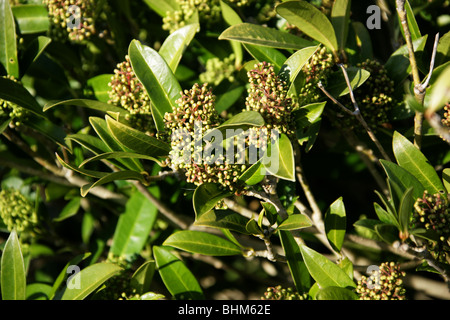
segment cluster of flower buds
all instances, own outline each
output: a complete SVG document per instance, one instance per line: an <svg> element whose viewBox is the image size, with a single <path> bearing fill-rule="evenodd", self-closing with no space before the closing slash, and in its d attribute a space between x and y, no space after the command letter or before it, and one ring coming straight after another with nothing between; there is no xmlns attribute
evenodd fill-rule
<svg viewBox="0 0 450 320"><path fill-rule="evenodd" d="M7 119L12 119L12 120L11 124L17 127L21 125L21 123L27 116L27 111L21 107L16 104L6 100L0 99L0 120ZM14 81L14 82L19 83L21 83L12 76L9 75L4 77Z"/></svg>
<svg viewBox="0 0 450 320"><path fill-rule="evenodd" d="M43 0L43 4L47 6L52 27L51 33L53 38L56 38L62 41L68 39L73 42L81 42L92 37L93 35L97 35L101 38L105 37L107 33L107 29L103 27L106 22L106 18L102 14L107 11L108 7L107 3L105 1L95 0ZM103 6L102 8L98 8L99 4Z"/></svg>
<svg viewBox="0 0 450 320"><path fill-rule="evenodd" d="M207 83L212 84L215 86L219 85L222 81L226 79L230 82L233 82L235 78L234 76L235 68L234 63L235 57L234 53L222 60L217 57L211 58L206 61L206 70L199 75L199 80L203 83Z"/></svg>
<svg viewBox="0 0 450 320"><path fill-rule="evenodd" d="M268 287L264 293L264 296L260 298L262 299L260 300L306 300L308 299L307 294L301 294L299 293L294 289L290 287L286 288L284 288L280 285L279 285L275 287Z"/></svg>
<svg viewBox="0 0 450 320"><path fill-rule="evenodd" d="M38 217L33 203L24 196L19 190L13 189L5 189L0 192L0 216L9 231L14 229L18 232L23 232L34 233L38 224Z"/></svg>
<svg viewBox="0 0 450 320"><path fill-rule="evenodd" d="M450 102L448 102L444 107L444 119L443 117L442 122L445 126L450 127Z"/></svg>
<svg viewBox="0 0 450 320"><path fill-rule="evenodd" d="M162 28L171 32L171 33L182 27L186 25L186 22L190 20L194 15L197 10L199 17L200 23L207 23L208 25L212 25L216 23L220 20L221 16L221 9L219 0L175 0L178 4L180 9L172 11L167 13L166 17L163 18L163 24Z"/></svg>
<svg viewBox="0 0 450 320"><path fill-rule="evenodd" d="M356 290L360 300L405 300L405 291L402 278L406 275L404 271L400 271L400 266L394 262L383 262L378 268L374 270L372 275L368 277L362 276L361 280L359 280Z"/></svg>
<svg viewBox="0 0 450 320"><path fill-rule="evenodd" d="M411 226L416 229L421 228L432 231L437 236L437 241L428 241L428 249L435 259L441 262L445 262L449 263L450 253L450 208L448 202L443 195L439 193L432 195L425 191L423 197L417 199L414 205L414 210L411 222Z"/></svg>
<svg viewBox="0 0 450 320"><path fill-rule="evenodd" d="M292 99L288 95L288 91L287 84L275 73L273 65L264 61L256 64L254 69L247 72L250 85L248 89L248 95L246 99L246 109L250 111L256 111L261 114L265 122L265 126L259 128L260 130L267 129L269 130L276 129L280 134L283 133L291 137L295 134L291 114L294 104Z"/></svg>
<svg viewBox="0 0 450 320"><path fill-rule="evenodd" d="M383 65L377 61L368 59L365 61L356 65L356 66L369 72L370 72L370 76L361 86L354 90L354 96L362 115L369 126L375 132L377 127L385 125L389 122L388 115L390 111L393 107L395 102L392 97L394 92L394 82L388 77L387 72ZM346 122L347 127L354 128L352 127L362 128L361 126L357 126L357 120L353 117L347 117L343 120ZM348 95L343 100L344 105L353 106Z"/></svg>
<svg viewBox="0 0 450 320"><path fill-rule="evenodd" d="M173 170L184 170L188 182L200 185L207 182L212 183L218 183L232 191L236 189L238 185L238 178L246 168L245 164L227 163L223 154L207 154L208 146L202 139L207 132L220 124L220 117L215 109L214 102L215 98L207 84L200 85L196 84L189 90L185 90L177 101L177 107L174 107L172 113L166 113L164 119L166 128L171 138L171 150L170 154L171 162L171 166Z"/></svg>
<svg viewBox="0 0 450 320"><path fill-rule="evenodd" d="M300 106L320 101L323 95L318 86L319 81L326 87L327 85L327 79L331 73L334 65L334 59L332 53L328 51L326 47L322 46L310 59L303 68L302 71L305 76L305 85L300 89L298 97Z"/></svg>
<svg viewBox="0 0 450 320"><path fill-rule="evenodd" d="M116 105L121 107L128 111L127 120L131 122L132 126L144 132L151 134L155 131L155 127L151 113L151 104L149 95L140 81L137 77L132 68L129 57L127 54L124 61L118 64L108 85L111 88L108 93L110 98L108 103Z"/></svg>

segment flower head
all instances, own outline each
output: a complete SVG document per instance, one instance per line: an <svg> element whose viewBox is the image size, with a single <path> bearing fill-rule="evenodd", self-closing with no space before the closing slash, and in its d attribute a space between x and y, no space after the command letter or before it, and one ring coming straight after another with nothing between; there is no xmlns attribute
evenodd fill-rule
<svg viewBox="0 0 450 320"><path fill-rule="evenodd" d="M38 217L33 203L24 196L19 190L13 189L5 189L0 192L0 215L4 223L7 227L9 231L13 230L14 228L19 232L33 232L38 224Z"/></svg>

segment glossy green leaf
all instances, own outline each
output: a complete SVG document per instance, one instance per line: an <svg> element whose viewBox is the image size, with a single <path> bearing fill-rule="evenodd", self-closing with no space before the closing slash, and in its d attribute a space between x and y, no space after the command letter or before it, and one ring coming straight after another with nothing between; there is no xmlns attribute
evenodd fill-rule
<svg viewBox="0 0 450 320"><path fill-rule="evenodd" d="M262 165L261 160L258 160L257 162L253 164L241 174L238 179L239 180L250 186L258 183L262 181L266 175L266 171L263 164Z"/></svg>
<svg viewBox="0 0 450 320"><path fill-rule="evenodd" d="M28 127L33 129L54 142L63 148L67 148L65 139L66 137L66 133L62 126L57 125L45 118L32 113L27 116L28 117L21 122Z"/></svg>
<svg viewBox="0 0 450 320"><path fill-rule="evenodd" d="M122 144L126 147L138 153L154 157L165 156L169 154L170 150L170 146L166 143L162 141L150 136L135 129L118 122L109 117L107 117L106 121L109 129L113 136Z"/></svg>
<svg viewBox="0 0 450 320"><path fill-rule="evenodd" d="M46 104L44 108L44 112L52 108L59 106L71 106L82 107L103 112L112 112L122 114L127 114L128 112L124 109L101 101L86 99L71 99L69 100L61 101L54 103L50 103Z"/></svg>
<svg viewBox="0 0 450 320"><path fill-rule="evenodd" d="M447 191L447 193L450 193L450 168L445 168L442 173L443 181L445 187Z"/></svg>
<svg viewBox="0 0 450 320"><path fill-rule="evenodd" d="M443 108L448 101L450 101L450 65L445 68L445 69L439 76L436 81L433 85L433 87L428 107L427 112L435 112Z"/></svg>
<svg viewBox="0 0 450 320"><path fill-rule="evenodd" d="M438 193L445 188L444 187L436 172L433 167L428 161L421 151L414 146L410 141L399 133L395 131L393 138L393 151L398 164L416 177L426 190L432 194Z"/></svg>
<svg viewBox="0 0 450 320"><path fill-rule="evenodd" d="M336 97L345 95L349 93L349 89L344 76L342 70L339 70L332 73L327 80L328 84L325 89L333 96ZM352 89L354 90L360 86L370 77L370 73L366 70L360 68L354 67L350 67L346 69L350 82Z"/></svg>
<svg viewBox="0 0 450 320"><path fill-rule="evenodd" d="M175 0L144 0L145 3L154 11L159 15L164 18L167 14L167 13L172 12L179 9L179 5L177 1Z"/></svg>
<svg viewBox="0 0 450 320"><path fill-rule="evenodd" d="M81 205L81 198L79 197L75 197L67 203L65 207L63 208L58 217L54 218L53 221L58 222L62 221L71 217L77 214Z"/></svg>
<svg viewBox="0 0 450 320"><path fill-rule="evenodd" d="M290 23L297 27L308 36L320 42L330 49L335 54L338 50L338 45L336 35L333 26L326 16L321 11L311 4L305 1L286 1L276 6L276 12Z"/></svg>
<svg viewBox="0 0 450 320"><path fill-rule="evenodd" d="M143 195L139 192L134 192L126 203L125 212L120 215L114 234L110 251L114 256L123 257L130 262L140 253L144 246L156 219L157 213L157 208ZM153 190L153 194L158 190Z"/></svg>
<svg viewBox="0 0 450 320"><path fill-rule="evenodd" d="M293 214L289 216L279 224L277 229L280 230L295 230L305 228L312 226L312 222L311 221L306 215L300 214Z"/></svg>
<svg viewBox="0 0 450 320"><path fill-rule="evenodd" d="M150 260L143 263L135 272L132 277L130 281L130 286L135 289L137 293L141 295L149 291L150 287L156 267L156 264L154 260Z"/></svg>
<svg viewBox="0 0 450 320"><path fill-rule="evenodd" d="M111 91L111 86L110 88L109 84L113 75L111 74L101 74L91 78L87 81L87 85L91 88L92 88L95 98L101 102L108 103L109 99L110 101L109 91ZM119 111L122 112L124 111Z"/></svg>
<svg viewBox="0 0 450 320"><path fill-rule="evenodd" d="M369 32L364 24L358 21L356 21L351 23L356 39L356 44L359 49L359 54L361 58L363 61L367 59L373 59L373 51L372 40Z"/></svg>
<svg viewBox="0 0 450 320"><path fill-rule="evenodd" d="M80 271L74 275L69 281L71 287L67 286L64 291L61 297L61 300L82 300L84 299L108 279L118 274L123 269L116 264L106 263L96 263L85 268Z"/></svg>
<svg viewBox="0 0 450 320"><path fill-rule="evenodd" d="M48 296L50 300L54 298L57 291L60 287L61 285L69 274L67 271L68 271L68 267L72 265L77 265L82 261L86 259L91 256L90 252L82 254L76 256L69 261L61 271L56 279L53 284L52 289Z"/></svg>
<svg viewBox="0 0 450 320"><path fill-rule="evenodd" d="M222 189L218 184L210 183L203 183L196 188L193 195L193 205L197 220L204 214L213 209L219 201L233 194L232 192Z"/></svg>
<svg viewBox="0 0 450 320"><path fill-rule="evenodd" d="M110 173L97 171L92 170L88 170L76 167L77 166L73 166L65 162L59 155L60 154L56 154L57 161L58 160L61 164L61 165L68 169L73 170L71 171L77 172L90 177L98 178L102 178L108 175Z"/></svg>
<svg viewBox="0 0 450 320"><path fill-rule="evenodd" d="M9 0L0 0L0 30L2 30L0 33L0 73L3 73L2 69L4 69L8 75L14 76L15 78L19 78L19 68L17 51L16 36L16 28L13 14L10 5ZM0 89L4 85L0 83Z"/></svg>
<svg viewBox="0 0 450 320"><path fill-rule="evenodd" d="M241 248L232 242L213 234L199 231L178 231L169 236L164 242L163 245L177 248L188 252L201 254L204 255L219 256L238 255L242 253Z"/></svg>
<svg viewBox="0 0 450 320"><path fill-rule="evenodd" d="M341 269L352 279L353 279L353 270L354 272L353 264L348 257L343 258L345 259L340 260L338 264Z"/></svg>
<svg viewBox="0 0 450 320"><path fill-rule="evenodd" d="M26 4L12 7L12 11L16 20L21 35L28 34L46 32L50 26L50 21L48 16L48 12L46 6L42 5Z"/></svg>
<svg viewBox="0 0 450 320"><path fill-rule="evenodd" d="M52 288L50 285L43 283L33 283L26 286L26 300L49 300L49 297L52 290Z"/></svg>
<svg viewBox="0 0 450 320"><path fill-rule="evenodd" d="M331 286L335 286L345 288L353 288L356 286L352 279L337 265L325 257L321 254L310 248L305 245L300 245L300 250L304 261L308 269L310 274L315 281L323 288Z"/></svg>
<svg viewBox="0 0 450 320"><path fill-rule="evenodd" d="M153 246L153 255L160 275L167 289L174 298L180 300L194 300L205 299L201 288L198 282L194 276L184 263L166 249L158 246Z"/></svg>
<svg viewBox="0 0 450 320"><path fill-rule="evenodd" d="M336 201L332 203L328 209L325 214L324 221L327 238L333 249L339 252L342 248L346 231L346 212L344 204L341 196Z"/></svg>
<svg viewBox="0 0 450 320"><path fill-rule="evenodd" d="M184 52L198 31L200 27L198 24L191 24L183 27L175 31L168 36L159 49L159 53L164 59L174 74L182 57L183 52Z"/></svg>
<svg viewBox="0 0 450 320"><path fill-rule="evenodd" d="M284 79L288 79L289 87L293 87L294 82L296 78L302 69L304 65L308 62L311 57L317 50L318 46L310 46L297 51L293 54L287 59L285 61L283 65L279 74Z"/></svg>
<svg viewBox="0 0 450 320"><path fill-rule="evenodd" d="M403 81L408 75L411 69L411 67L409 59L407 46L404 45L391 54L385 65L389 78L393 80L397 84ZM413 41L414 52L419 52L423 51L427 40L427 35Z"/></svg>
<svg viewBox="0 0 450 320"><path fill-rule="evenodd" d="M17 233L14 229L10 234L7 240L1 256L1 271L0 269L1 277L1 292L3 300L26 300L26 275L23 255Z"/></svg>
<svg viewBox="0 0 450 320"><path fill-rule="evenodd" d="M333 27L335 31L338 47L339 49L343 50L346 44L348 32L350 16L351 0L336 0L333 5L331 13L331 22Z"/></svg>
<svg viewBox="0 0 450 320"><path fill-rule="evenodd" d="M194 225L201 226L223 229L227 229L233 231L245 234L249 234L245 227L249 220L249 219L233 211L229 210L211 210L201 215L195 220Z"/></svg>
<svg viewBox="0 0 450 320"><path fill-rule="evenodd" d="M255 111L244 111L235 115L228 120L223 123L219 126L205 134L203 138L206 140L208 140L220 131L224 139L233 137L233 136L253 127L260 127L264 124L264 120L260 113Z"/></svg>
<svg viewBox="0 0 450 320"><path fill-rule="evenodd" d="M293 113L297 130L307 127L317 122L321 118L326 102L319 102L306 105L294 110Z"/></svg>
<svg viewBox="0 0 450 320"><path fill-rule="evenodd" d="M9 125L11 121L11 119L9 119L3 120L2 118L2 122L0 124L0 134L2 134L2 133Z"/></svg>
<svg viewBox="0 0 450 320"><path fill-rule="evenodd" d="M391 224L376 224L374 227L376 234L384 241L390 244L400 240L398 236L399 234L399 228Z"/></svg>
<svg viewBox="0 0 450 320"><path fill-rule="evenodd" d="M133 40L130 45L128 52L133 70L138 78L144 86L152 102L152 114L158 131L164 131L164 114L167 112L171 113L173 109L176 105L175 101L180 97L181 88L172 71L164 59L153 49L147 46L143 45L137 40Z"/></svg>
<svg viewBox="0 0 450 320"><path fill-rule="evenodd" d="M245 86L237 84L238 83L232 83L226 92L218 96L215 103L215 108L216 110L219 114L227 110L237 102L242 96L245 90Z"/></svg>
<svg viewBox="0 0 450 320"><path fill-rule="evenodd" d="M157 159L156 158L145 155L135 153L131 152L109 152L101 154L100 154L85 160L78 166L81 167L93 161L103 160L108 159L113 159L128 158L132 159L134 158L139 159L148 160L156 162L161 165L163 163Z"/></svg>
<svg viewBox="0 0 450 320"><path fill-rule="evenodd" d="M405 3L405 9L407 17L407 22L410 34L413 41L421 37L421 35L420 30L413 11L411 6L408 0L406 0ZM402 34L404 39L405 39L404 31L402 27L401 28L401 23L399 15L397 14L398 21L400 26L399 28Z"/></svg>
<svg viewBox="0 0 450 320"><path fill-rule="evenodd" d="M96 117L90 117L89 121L92 127L95 131L111 152L117 151L122 152L128 152L133 151L117 138L110 126L108 125L107 120L110 119L108 116L106 122L104 119ZM136 158L118 158L117 161L124 165L126 169L137 171L145 171L142 165ZM123 127L127 128L124 124Z"/></svg>
<svg viewBox="0 0 450 320"><path fill-rule="evenodd" d="M450 60L450 31L446 32L442 37L440 37L437 49L435 61L435 65L438 66Z"/></svg>
<svg viewBox="0 0 450 320"><path fill-rule="evenodd" d="M78 134L67 135L66 140L74 141L88 150L95 154L100 154L108 152L110 152L110 150L106 144L100 139L96 137L89 135L80 133Z"/></svg>
<svg viewBox="0 0 450 320"><path fill-rule="evenodd" d="M397 225L398 223L397 218L390 213L390 211L387 211L381 207L378 203L375 202L374 205L374 209L377 216L380 220L381 221L385 223Z"/></svg>
<svg viewBox="0 0 450 320"><path fill-rule="evenodd" d="M373 219L361 219L357 221L353 224L353 225L357 234L364 237L365 238L371 239L379 241L382 240L379 236L375 229L376 225L384 224L381 221Z"/></svg>
<svg viewBox="0 0 450 320"><path fill-rule="evenodd" d="M278 233L280 238L281 244L283 248L292 279L296 288L298 292L306 292L311 286L311 279L308 270L304 261L301 254L299 246L290 232L280 230Z"/></svg>
<svg viewBox="0 0 450 320"><path fill-rule="evenodd" d="M234 11L232 7L225 2L220 0L221 13L224 20L229 26L240 24L243 22L239 15ZM235 55L235 67L240 68L242 63L243 57L243 51L242 46L240 42L231 40L230 44Z"/></svg>
<svg viewBox="0 0 450 320"><path fill-rule="evenodd" d="M265 62L271 63L274 67L275 72L279 72L281 70L286 58L279 50L273 48L255 45L247 44L243 44L244 48L249 52L252 57L260 62L267 61Z"/></svg>
<svg viewBox="0 0 450 320"><path fill-rule="evenodd" d="M314 44L312 42L288 33L280 31L276 29L270 28L255 24L247 23L243 23L234 25L225 30L219 37L219 40L233 40L248 44L273 48L286 49L301 49Z"/></svg>
<svg viewBox="0 0 450 320"><path fill-rule="evenodd" d="M82 186L81 191L81 196L84 197L87 195L92 188L112 182L116 180L136 180L141 182L145 184L146 182L144 175L135 171L128 170L122 171L114 172L107 174L96 181Z"/></svg>
<svg viewBox="0 0 450 320"><path fill-rule="evenodd" d="M51 38L44 36L39 36L34 38L26 48L24 52L22 57L19 59L20 71L21 76L23 76L31 65L38 59L47 47L51 42Z"/></svg>
<svg viewBox="0 0 450 320"><path fill-rule="evenodd" d="M282 179L291 181L295 181L295 168L293 148L291 143L289 139L285 134L281 134L279 138L273 143L269 143L267 149L266 153L263 158L262 162L266 170L273 175Z"/></svg>
<svg viewBox="0 0 450 320"><path fill-rule="evenodd" d="M423 186L415 176L403 168L396 164L382 159L380 162L384 169L386 173L389 180L394 181L401 189L402 194L411 187L413 188L413 198L417 199L423 195L424 190L425 190Z"/></svg>
<svg viewBox="0 0 450 320"><path fill-rule="evenodd" d="M43 116L42 108L36 100L30 93L28 90L18 83L6 78L0 77L0 99L12 102L27 110L32 112L38 115Z"/></svg>
<svg viewBox="0 0 450 320"><path fill-rule="evenodd" d="M413 192L413 188L411 187L405 192L401 200L398 212L399 218L400 230L406 235L407 233L413 210L413 206L415 201L415 199L412 194Z"/></svg>
<svg viewBox="0 0 450 320"><path fill-rule="evenodd" d="M353 291L346 288L331 286L329 287L323 288L318 291L316 295L316 300L359 300L359 296Z"/></svg>
<svg viewBox="0 0 450 320"><path fill-rule="evenodd" d="M250 219L247 223L245 227L246 230L248 234L251 234L257 236L263 236L264 234L263 230L261 228L258 223L255 219Z"/></svg>

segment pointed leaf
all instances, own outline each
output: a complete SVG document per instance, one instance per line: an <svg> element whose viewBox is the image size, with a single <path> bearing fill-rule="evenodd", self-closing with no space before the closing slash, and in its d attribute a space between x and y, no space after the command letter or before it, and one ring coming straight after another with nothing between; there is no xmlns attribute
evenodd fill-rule
<svg viewBox="0 0 450 320"><path fill-rule="evenodd" d="M111 86L110 88L109 84L113 75L114 74L101 74L87 80L87 85L91 88L92 88L95 98L101 102L108 103L109 99L110 101L109 91L111 91ZM125 109L119 111L123 113L126 110L123 110ZM111 111L113 110L109 110L107 111Z"/></svg>
<svg viewBox="0 0 450 320"><path fill-rule="evenodd" d="M212 183L205 183L198 186L194 192L193 197L193 205L195 212L197 220L204 214L213 209L219 201L233 194L232 192L222 189L219 185Z"/></svg>
<svg viewBox="0 0 450 320"><path fill-rule="evenodd" d="M16 79L19 78L19 68L17 51L16 36L16 30L14 18L10 5L10 0L0 0L0 70L0 74L5 70L7 75L14 76ZM4 85L0 84L0 88Z"/></svg>
<svg viewBox="0 0 450 320"><path fill-rule="evenodd" d="M291 34L274 29L254 24L246 23L234 25L225 30L219 37L219 40L233 40L248 44L283 49L301 49L314 44L310 41L306 40Z"/></svg>
<svg viewBox="0 0 450 320"><path fill-rule="evenodd" d="M249 52L252 57L260 62L267 61L265 62L271 63L274 67L275 72L279 72L281 70L286 58L281 52L276 49L268 47L260 46L259 45L243 44L244 48Z"/></svg>
<svg viewBox="0 0 450 320"><path fill-rule="evenodd" d="M335 286L343 288L353 288L356 286L352 279L338 266L334 263L329 260L321 254L309 248L305 245L300 245L300 248L302 255L310 274L318 284L319 286L323 288L331 286Z"/></svg>
<svg viewBox="0 0 450 320"><path fill-rule="evenodd" d="M152 102L152 114L158 131L164 131L164 124L163 119L166 112L171 112L176 105L175 101L180 97L181 88L172 71L164 59L153 49L147 46L143 45L137 40L133 40L129 47L129 56L133 70L138 78L144 86Z"/></svg>
<svg viewBox="0 0 450 320"><path fill-rule="evenodd" d="M415 176L403 168L396 164L382 159L380 162L384 169L389 179L395 182L400 188L402 194L411 187L413 188L413 198L417 199L423 195L424 190L425 190L423 186Z"/></svg>
<svg viewBox="0 0 450 320"><path fill-rule="evenodd" d="M75 197L63 208L58 217L54 218L53 221L58 222L62 221L76 215L81 205L81 198L79 197Z"/></svg>
<svg viewBox="0 0 450 320"><path fill-rule="evenodd" d="M120 215L114 234L110 252L117 257L124 257L126 260L131 261L141 252L144 246L156 219L157 213L157 209L152 202L151 202L139 192L134 192L127 202L125 208L125 212ZM158 191L154 189L152 193L156 193Z"/></svg>
<svg viewBox="0 0 450 320"><path fill-rule="evenodd" d="M195 300L204 299L202 289L194 276L184 263L166 249L158 246L153 246L153 252L154 258L160 275L166 287L175 299L184 300L190 299Z"/></svg>
<svg viewBox="0 0 450 320"><path fill-rule="evenodd" d="M353 291L345 288L331 286L321 289L316 295L316 300L358 300L359 298L357 294Z"/></svg>
<svg viewBox="0 0 450 320"><path fill-rule="evenodd" d="M174 74L180 61L183 53L186 49L198 31L200 26L197 24L191 24L183 27L175 31L168 36L159 49L159 53L164 59Z"/></svg>
<svg viewBox="0 0 450 320"><path fill-rule="evenodd" d="M351 0L336 0L333 5L331 13L331 22L335 31L336 37L337 38L338 48L342 50L345 49L346 42L348 33L350 11L351 5Z"/></svg>
<svg viewBox="0 0 450 320"><path fill-rule="evenodd" d="M101 154L100 154L85 160L78 166L81 167L93 161L108 159L132 158L148 160L156 162L160 165L162 165L162 162L157 159L156 158L145 155L135 153L131 152L109 152Z"/></svg>
<svg viewBox="0 0 450 320"><path fill-rule="evenodd" d="M121 114L126 114L129 112L124 109L120 107L106 103L101 101L86 99L71 99L69 100L61 101L54 103L50 103L46 104L44 108L44 112L52 108L59 106L76 106L104 112L113 112Z"/></svg>
<svg viewBox="0 0 450 320"><path fill-rule="evenodd" d="M435 112L443 108L448 101L450 101L450 66L449 64L439 76L436 81L433 85L430 99L429 104L427 109L427 113Z"/></svg>
<svg viewBox="0 0 450 320"><path fill-rule="evenodd" d="M88 266L74 275L69 281L75 285L72 288L66 287L64 292L62 295L61 300L82 300L85 298L107 280L112 277L119 273L123 269L118 266L114 264L108 263L99 263ZM79 287L75 286L79 283Z"/></svg>
<svg viewBox="0 0 450 320"><path fill-rule="evenodd" d="M170 150L170 146L166 143L161 140L151 137L146 134L139 131L123 124L109 117L108 116L106 120L109 129L114 137L122 144L126 147L137 152L138 153L154 157L165 156L169 154Z"/></svg>
<svg viewBox="0 0 450 320"><path fill-rule="evenodd" d="M280 178L291 181L295 181L295 169L293 148L291 143L289 139L285 134L281 134L279 138L273 143L269 143L267 149L266 153L263 158L262 162L266 170L273 175Z"/></svg>
<svg viewBox="0 0 450 320"><path fill-rule="evenodd" d="M421 151L414 146L410 141L399 133L395 131L393 139L393 149L396 160L400 166L408 171L417 178L417 179L430 194L434 194L438 193L442 190L445 190L443 185L439 177L433 167L428 161Z"/></svg>
<svg viewBox="0 0 450 320"><path fill-rule="evenodd" d="M326 89L332 96L336 97L345 95L349 93L349 89L345 80L344 74L343 74L341 69L337 71L332 73L327 80L328 82ZM346 69L350 82L352 89L354 90L360 86L370 77L370 73L366 70L359 68L354 67L350 67Z"/></svg>
<svg viewBox="0 0 450 320"><path fill-rule="evenodd" d="M287 1L276 6L276 12L290 23L294 25L307 35L323 44L335 53L338 51L338 45L335 32L331 23L328 19L319 9L305 1Z"/></svg>
<svg viewBox="0 0 450 320"><path fill-rule="evenodd" d="M211 210L198 217L194 223L194 225L201 226L223 229L229 229L229 230L245 234L249 234L245 227L249 220L249 219L233 211L229 210Z"/></svg>
<svg viewBox="0 0 450 320"><path fill-rule="evenodd" d="M42 108L36 100L30 93L29 91L20 84L6 78L0 77L0 99L12 102L27 110L32 112L38 115L43 116Z"/></svg>
<svg viewBox="0 0 450 320"><path fill-rule="evenodd" d="M399 216L400 230L404 233L402 234L407 235L409 224L413 210L413 207L415 200L412 195L413 191L413 189L411 186L404 194L401 200L400 205L398 212Z"/></svg>
<svg viewBox="0 0 450 320"><path fill-rule="evenodd" d="M145 184L146 182L144 175L138 172L134 171L126 170L127 171L123 171L113 172L108 174L102 177L98 180L95 182L84 185L81 189L81 196L84 197L88 194L91 189L101 185L106 184L112 182L116 180L137 180Z"/></svg>
<svg viewBox="0 0 450 320"><path fill-rule="evenodd" d="M419 29L414 13L410 4L408 0L406 0L405 3L405 7L407 18L408 27L413 41L421 37L420 29ZM399 28L402 34L404 39L405 39L404 31L402 27ZM397 14L398 22L401 27L401 23L399 15Z"/></svg>
<svg viewBox="0 0 450 320"><path fill-rule="evenodd" d="M256 184L262 181L266 175L266 171L263 164L261 163L261 159L244 171L241 176L239 176L238 180L242 181L247 185L251 186Z"/></svg>
<svg viewBox="0 0 450 320"><path fill-rule="evenodd" d="M156 267L156 263L153 259L142 264L135 272L132 277L130 281L130 286L135 289L137 293L141 295L149 291L150 287Z"/></svg>
<svg viewBox="0 0 450 320"><path fill-rule="evenodd" d="M209 233L197 231L178 231L169 236L164 242L163 245L177 248L188 252L201 254L204 255L219 256L238 255L242 253L241 248L235 244L223 238Z"/></svg>
<svg viewBox="0 0 450 320"><path fill-rule="evenodd" d="M65 162L59 155L60 154L56 154L56 157L59 162L66 168L72 170L72 171L80 173L84 175L96 178L102 178L108 175L110 173L91 170L82 169L75 166L73 166Z"/></svg>
<svg viewBox="0 0 450 320"><path fill-rule="evenodd" d="M331 204L327 211L326 210L324 221L327 238L333 249L339 252L342 248L346 231L346 213L344 204L341 197Z"/></svg>
<svg viewBox="0 0 450 320"><path fill-rule="evenodd" d="M31 65L39 58L44 51L47 46L52 42L51 38L44 36L38 36L37 38L33 39L29 45L26 48L22 56L19 61L20 69L20 73L22 77ZM48 19L48 17L45 18Z"/></svg>
<svg viewBox="0 0 450 320"><path fill-rule="evenodd" d="M107 146L111 152L117 151L122 152L128 152L132 150L125 145L118 139L117 139L105 120L101 118L95 117L90 117L89 121L92 127L101 139ZM134 159L128 159L120 158L116 160L124 165L126 169L138 171L144 171L142 164L138 160Z"/></svg>
<svg viewBox="0 0 450 320"><path fill-rule="evenodd" d="M312 222L310 220L306 215L300 214L292 214L287 218L280 223L277 229L280 230L295 230L305 228L312 226Z"/></svg>
<svg viewBox="0 0 450 320"><path fill-rule="evenodd" d="M28 34L45 32L49 29L50 25L47 8L43 5L26 4L12 7L12 11L16 20L21 35Z"/></svg>
<svg viewBox="0 0 450 320"><path fill-rule="evenodd" d="M311 279L308 270L304 261L301 254L300 249L292 234L286 231L279 231L279 233L281 244L285 253L288 266L295 286L298 292L306 292L310 288L311 284Z"/></svg>
<svg viewBox="0 0 450 320"><path fill-rule="evenodd" d="M0 269L1 277L0 279L1 283L1 292L3 300L26 300L26 276L23 256L17 233L14 229L10 234L3 250L1 258L1 271Z"/></svg>
<svg viewBox="0 0 450 320"><path fill-rule="evenodd" d="M288 83L290 88L292 87L297 76L300 72L305 64L308 62L311 57L316 51L318 48L318 46L310 46L297 51L288 58L284 63L280 72L280 76L284 79L288 79Z"/></svg>

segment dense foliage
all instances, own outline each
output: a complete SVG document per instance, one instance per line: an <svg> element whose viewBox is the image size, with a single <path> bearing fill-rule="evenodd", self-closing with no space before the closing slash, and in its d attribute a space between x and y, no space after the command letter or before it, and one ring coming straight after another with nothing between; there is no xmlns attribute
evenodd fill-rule
<svg viewBox="0 0 450 320"><path fill-rule="evenodd" d="M450 64L449 1L241 0L0 0L0 292L3 300L156 299L368 300L450 299Z"/></svg>

